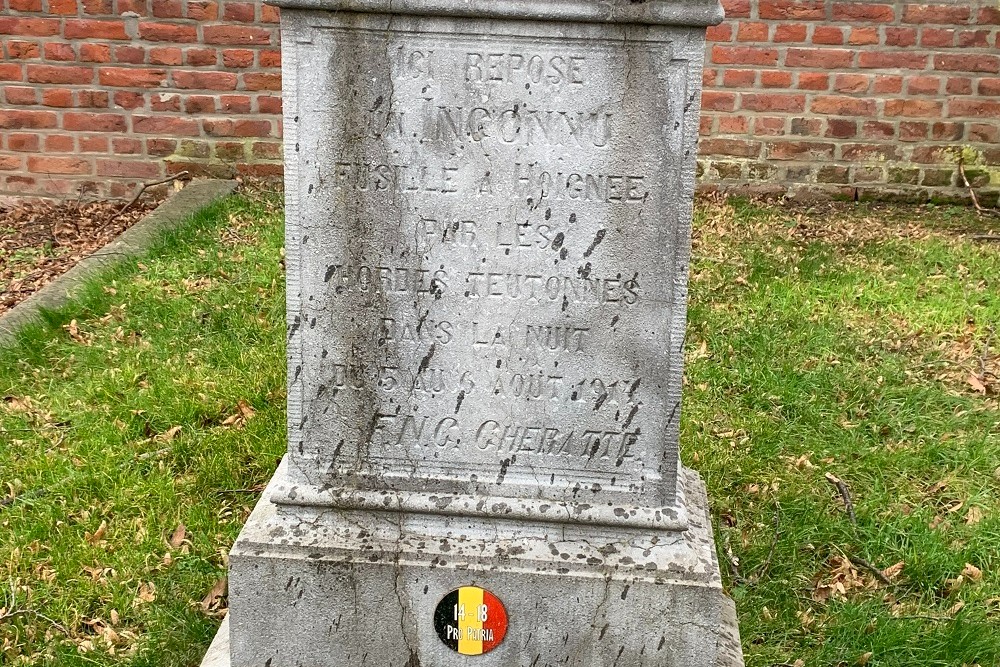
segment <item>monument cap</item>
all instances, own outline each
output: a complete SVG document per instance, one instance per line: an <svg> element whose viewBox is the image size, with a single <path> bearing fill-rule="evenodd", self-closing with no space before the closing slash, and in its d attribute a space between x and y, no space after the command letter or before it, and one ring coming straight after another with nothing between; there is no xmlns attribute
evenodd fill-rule
<svg viewBox="0 0 1000 667"><path fill-rule="evenodd" d="M401 14L471 18L591 22L600 23L677 25L698 27L719 24L725 16L719 0L267 0L267 4L289 9Z"/></svg>

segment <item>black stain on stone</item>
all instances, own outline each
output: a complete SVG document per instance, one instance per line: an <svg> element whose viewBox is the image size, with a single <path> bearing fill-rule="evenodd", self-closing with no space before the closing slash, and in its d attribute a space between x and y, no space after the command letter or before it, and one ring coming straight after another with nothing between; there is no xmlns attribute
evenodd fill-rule
<svg viewBox="0 0 1000 667"><path fill-rule="evenodd" d="M556 251L560 250L563 246L565 239L565 234L561 232L556 235L551 244L551 248Z"/></svg>
<svg viewBox="0 0 1000 667"><path fill-rule="evenodd" d="M497 480L496 484L502 484L503 482L509 467L512 462L514 457L504 459L501 463L500 469Z"/></svg>
<svg viewBox="0 0 1000 667"><path fill-rule="evenodd" d="M422 359L418 368L418 374L423 373L429 366L431 360L436 351L436 343L432 343L432 344L426 356Z"/></svg>
<svg viewBox="0 0 1000 667"><path fill-rule="evenodd" d="M597 232L593 241L589 247L584 253L583 255L585 258L590 257L597 245L601 243L605 237L606 233L606 229L601 229Z"/></svg>
<svg viewBox="0 0 1000 667"><path fill-rule="evenodd" d="M621 598L623 601L626 600L630 586L629 584L626 584L623 589L622 593L621 594Z"/></svg>
<svg viewBox="0 0 1000 667"><path fill-rule="evenodd" d="M456 404L455 411L456 415L459 411L466 395L466 391L462 390L458 393Z"/></svg>
<svg viewBox="0 0 1000 667"><path fill-rule="evenodd" d="M330 265L327 269L325 273L324 282L329 282L332 277L336 271L338 265Z"/></svg>

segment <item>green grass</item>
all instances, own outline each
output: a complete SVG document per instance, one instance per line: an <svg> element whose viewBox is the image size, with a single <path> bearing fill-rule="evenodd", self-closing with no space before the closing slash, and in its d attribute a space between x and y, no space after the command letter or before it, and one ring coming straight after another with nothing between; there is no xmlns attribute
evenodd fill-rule
<svg viewBox="0 0 1000 667"><path fill-rule="evenodd" d="M962 209L856 207L803 211L738 202L701 205L696 224L682 446L684 459L708 481L721 560L739 560L739 575L726 571L727 588L737 601L747 665L989 665L1000 664L1000 416L995 393L983 397L967 382L969 372L1000 371L991 349L1000 347L1000 304L998 248L965 240L961 233L983 229L975 215ZM283 280L280 199L272 194L237 195L203 213L184 231L163 240L150 258L127 264L44 324L24 332L18 345L0 355L0 581L0 642L0 664L177 666L197 665L219 621L199 603L225 573L224 557L284 448ZM826 472L841 478L849 488L858 523L852 523ZM849 558L882 568L905 563L887 586ZM186 526L183 544L169 545L179 524ZM1000 382L984 374L990 392Z"/></svg>

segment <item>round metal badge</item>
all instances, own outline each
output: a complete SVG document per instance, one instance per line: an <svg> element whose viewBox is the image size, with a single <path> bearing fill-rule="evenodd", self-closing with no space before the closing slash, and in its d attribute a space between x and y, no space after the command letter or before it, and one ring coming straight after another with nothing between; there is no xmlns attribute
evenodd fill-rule
<svg viewBox="0 0 1000 667"><path fill-rule="evenodd" d="M441 640L451 649L461 654L470 656L486 654L498 646L503 640L507 630L508 620L505 608L501 601L490 592L475 586L465 586L449 593L438 603L434 615L434 623L435 629Z"/></svg>

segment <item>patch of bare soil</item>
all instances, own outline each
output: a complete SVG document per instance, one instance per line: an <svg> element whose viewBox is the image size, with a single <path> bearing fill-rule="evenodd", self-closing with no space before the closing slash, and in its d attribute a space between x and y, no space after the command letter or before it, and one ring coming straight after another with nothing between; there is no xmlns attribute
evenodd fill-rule
<svg viewBox="0 0 1000 667"><path fill-rule="evenodd" d="M123 202L24 202L0 209L0 316L70 269L78 262L102 247L138 221L157 205L157 201L150 199L135 202L125 210Z"/></svg>

